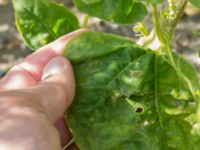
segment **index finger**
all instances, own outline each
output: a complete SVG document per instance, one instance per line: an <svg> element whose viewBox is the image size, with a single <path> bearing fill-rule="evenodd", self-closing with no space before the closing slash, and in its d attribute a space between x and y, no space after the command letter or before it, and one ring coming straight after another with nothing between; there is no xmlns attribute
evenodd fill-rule
<svg viewBox="0 0 200 150"><path fill-rule="evenodd" d="M41 48L37 51L26 58L25 59L24 61L17 65L19 66L27 71L33 75L36 79L40 79L42 74L43 67L45 66L48 61L54 57L62 54L66 45L68 41L79 34L83 32L87 32L89 30L85 29L81 29L66 35L62 37L61 37L55 41Z"/></svg>

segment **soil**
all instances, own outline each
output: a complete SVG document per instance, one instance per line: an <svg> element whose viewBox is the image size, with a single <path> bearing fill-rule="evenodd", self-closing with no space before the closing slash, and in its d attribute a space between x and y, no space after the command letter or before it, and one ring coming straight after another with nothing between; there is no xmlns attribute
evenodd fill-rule
<svg viewBox="0 0 200 150"><path fill-rule="evenodd" d="M14 12L12 7L11 0L0 0L0 76L8 69L16 63L23 59L25 57L32 52L24 43L19 35L15 26ZM199 78L200 76L200 60L199 56L200 44L200 13L195 13L195 15L189 16L185 14L177 28L175 37L176 41L174 44L175 51L185 56L188 60L194 64L199 72ZM130 37L136 39L132 31L132 26L124 26L114 25L107 22L102 21L96 18L91 18L89 22L89 27L96 31L102 31L121 35ZM70 0L59 0L69 7L74 11L79 18L81 22L85 16L74 7ZM147 16L146 21L148 26L151 28L152 24L150 20Z"/></svg>

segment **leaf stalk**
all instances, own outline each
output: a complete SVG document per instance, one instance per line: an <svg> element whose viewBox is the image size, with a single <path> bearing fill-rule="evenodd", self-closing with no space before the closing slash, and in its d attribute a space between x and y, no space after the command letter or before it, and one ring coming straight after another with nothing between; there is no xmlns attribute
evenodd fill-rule
<svg viewBox="0 0 200 150"><path fill-rule="evenodd" d="M165 42L164 43L164 38L161 33L162 33L161 30L160 24L157 12L157 6L155 4L151 4L152 14L154 24L155 28L155 31L158 38L162 46Z"/></svg>
<svg viewBox="0 0 200 150"><path fill-rule="evenodd" d="M87 17L86 15L83 21L82 28L87 28L88 27L88 23L90 18L91 17L87 15Z"/></svg>

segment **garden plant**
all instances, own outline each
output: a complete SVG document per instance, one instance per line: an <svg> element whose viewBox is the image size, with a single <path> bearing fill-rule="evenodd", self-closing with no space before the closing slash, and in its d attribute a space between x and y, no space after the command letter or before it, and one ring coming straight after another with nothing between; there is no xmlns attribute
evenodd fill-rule
<svg viewBox="0 0 200 150"><path fill-rule="evenodd" d="M80 11L86 14L85 20L81 24L75 15L65 6L53 0L13 0L15 11L16 25L26 44L34 50L56 39L65 34L80 28L87 28L88 21L90 17L96 17L108 22L121 25L134 25L133 30L140 38L138 41L125 37L108 33L98 32L92 31L83 33L70 40L66 45L63 56L70 60L73 66L76 80L76 94L75 99L72 105L65 115L67 121L75 142L78 147L82 150L200 150L200 84L197 72L193 66L185 58L174 52L172 45L175 39L174 32L188 2L200 8L200 0L73 0L73 2ZM152 15L154 27L150 32L143 19L148 15Z"/></svg>

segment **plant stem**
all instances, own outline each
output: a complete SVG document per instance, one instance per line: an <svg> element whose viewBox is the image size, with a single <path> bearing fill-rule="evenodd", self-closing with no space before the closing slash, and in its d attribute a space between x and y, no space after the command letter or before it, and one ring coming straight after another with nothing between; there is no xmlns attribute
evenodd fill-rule
<svg viewBox="0 0 200 150"><path fill-rule="evenodd" d="M70 147L68 146L71 146L74 142L74 138L73 138L67 143L68 144L64 146L62 150L68 150L66 149Z"/></svg>
<svg viewBox="0 0 200 150"><path fill-rule="evenodd" d="M176 64L175 64L172 52L172 49L170 43L168 43L168 45L167 43L165 47L169 61L172 65L173 66L175 67Z"/></svg>
<svg viewBox="0 0 200 150"><path fill-rule="evenodd" d="M162 32L166 35L163 35L169 39L167 40L171 40L172 38L173 33L177 25L181 18L187 3L187 0L178 0L180 1L176 1L177 8L176 11L177 11L175 15L176 17L172 20L165 18L164 19L162 23L162 27L161 31L164 31Z"/></svg>
<svg viewBox="0 0 200 150"><path fill-rule="evenodd" d="M163 18L162 26L160 26L160 24L157 13L157 9L156 5L151 4L153 19L155 27L155 32L160 42L162 49L167 53L168 57L169 60L172 65L175 66L175 63L173 57L172 50L171 46L172 36L176 27L178 23L179 22L184 10L187 3L187 0L180 0L177 2L176 0L176 7L177 7L174 13L175 17L173 18ZM170 15L169 13L168 15Z"/></svg>
<svg viewBox="0 0 200 150"><path fill-rule="evenodd" d="M154 24L154 28L150 35L144 38L141 38L139 42L140 43L144 46L153 47L152 45L156 44L154 43L158 44L154 50L158 50L158 52L165 52L167 55L169 62L174 66L176 66L173 56L172 51L172 46L171 46L173 34L176 27L178 23L179 22L184 10L187 3L187 0L177 0L175 3L168 6L167 11L170 11L164 16L160 16L159 18L158 13L157 6L154 4L149 4L151 7L152 11L152 15ZM171 5L174 9L171 10L171 6L170 8ZM157 43L155 42L158 41Z"/></svg>
<svg viewBox="0 0 200 150"><path fill-rule="evenodd" d="M187 0L178 0L180 1L176 1L176 7L175 18L171 19L164 18L164 20L162 24L162 27L161 32L163 33L165 40L165 47L169 60L174 67L176 65L173 58L171 43L172 41L174 31L177 25L181 18L187 3Z"/></svg>
<svg viewBox="0 0 200 150"><path fill-rule="evenodd" d="M151 5L152 13L154 25L155 27L155 31L158 38L162 46L165 42L164 43L164 39L161 33L160 23L158 17L157 13L157 9L156 5L152 4Z"/></svg>
<svg viewBox="0 0 200 150"><path fill-rule="evenodd" d="M82 28L87 28L88 27L88 23L90 16L86 15L88 16L85 16L82 26Z"/></svg>
<svg viewBox="0 0 200 150"><path fill-rule="evenodd" d="M142 30L142 32L144 36L148 36L149 34L149 33L146 27L144 22L141 22Z"/></svg>

